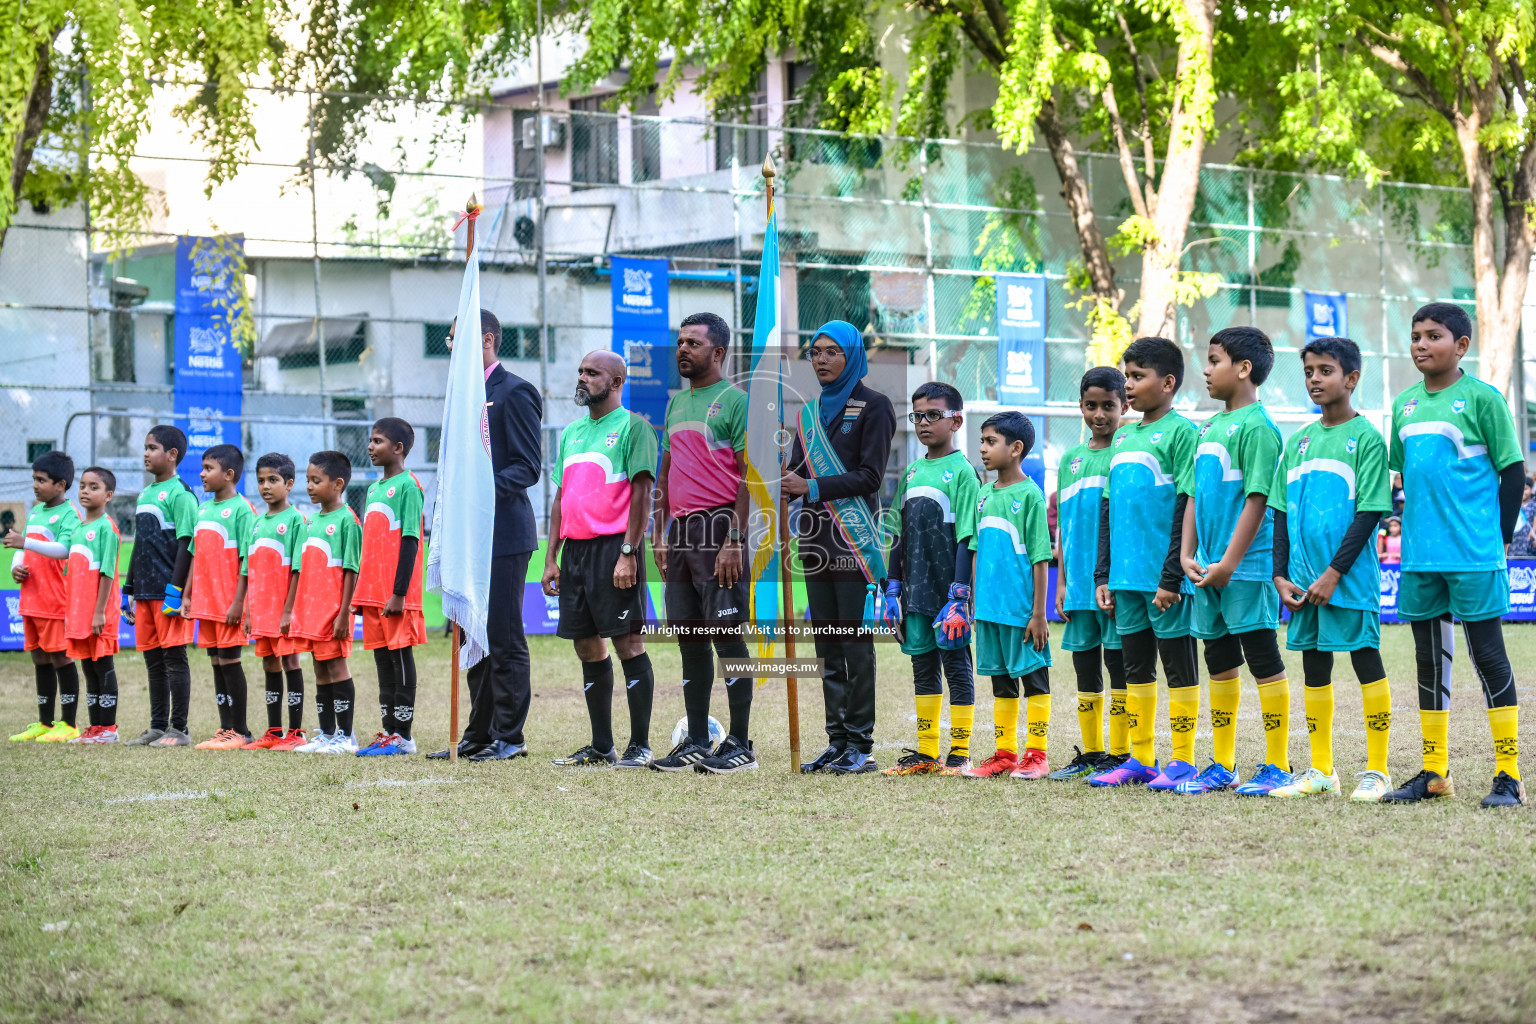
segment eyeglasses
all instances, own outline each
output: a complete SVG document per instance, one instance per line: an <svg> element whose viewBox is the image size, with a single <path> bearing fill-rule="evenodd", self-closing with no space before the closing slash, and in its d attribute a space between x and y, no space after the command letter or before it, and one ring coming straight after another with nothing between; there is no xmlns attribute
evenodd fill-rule
<svg viewBox="0 0 1536 1024"><path fill-rule="evenodd" d="M951 417L958 414L945 410L927 410L920 412L911 412L906 416L910 424L917 425L924 423L935 423L943 419Z"/></svg>

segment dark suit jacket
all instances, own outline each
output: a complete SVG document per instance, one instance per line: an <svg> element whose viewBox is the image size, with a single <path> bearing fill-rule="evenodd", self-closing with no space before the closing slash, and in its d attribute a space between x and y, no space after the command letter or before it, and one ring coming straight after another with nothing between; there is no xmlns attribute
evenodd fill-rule
<svg viewBox="0 0 1536 1024"><path fill-rule="evenodd" d="M485 382L487 404L486 413L492 464L496 482L496 507L492 557L535 551L538 544L536 520L527 490L539 480L542 460L542 400L536 386L498 365Z"/></svg>

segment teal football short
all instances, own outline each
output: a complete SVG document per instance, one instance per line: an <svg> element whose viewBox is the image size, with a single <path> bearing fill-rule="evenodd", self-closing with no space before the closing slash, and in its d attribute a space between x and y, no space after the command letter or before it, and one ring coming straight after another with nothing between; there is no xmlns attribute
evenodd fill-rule
<svg viewBox="0 0 1536 1024"><path fill-rule="evenodd" d="M1295 651L1308 651L1347 652L1368 649L1379 649L1381 636L1380 611L1340 608L1329 605L1318 606L1307 603L1301 609L1291 613L1287 630L1287 649Z"/></svg>
<svg viewBox="0 0 1536 1024"><path fill-rule="evenodd" d="M1448 613L1458 620L1475 622L1502 617L1510 611L1510 589L1507 569L1459 572L1423 571L1401 571L1399 585L1397 617L1405 621L1422 621L1438 618Z"/></svg>
<svg viewBox="0 0 1536 1024"><path fill-rule="evenodd" d="M1066 651L1089 651L1102 646L1111 649L1120 649L1121 645L1119 633L1112 618L1105 611L1082 609L1065 611L1069 621L1065 623L1060 647Z"/></svg>
<svg viewBox="0 0 1536 1024"><path fill-rule="evenodd" d="M978 620L975 624L976 668L977 675L992 675L1019 678L1051 664L1050 645L1037 651L1026 635L1025 627Z"/></svg>
<svg viewBox="0 0 1536 1024"><path fill-rule="evenodd" d="M1280 603L1277 587L1270 581L1230 581L1226 586L1219 588L1195 588L1193 603L1192 634L1202 640L1213 640L1231 634L1240 634L1258 630L1278 628Z"/></svg>
<svg viewBox="0 0 1536 1024"><path fill-rule="evenodd" d="M1155 592L1129 591L1114 591L1115 607L1114 621L1118 632L1122 637L1151 628L1159 639L1179 638L1190 634L1192 621L1192 596L1187 594L1165 611L1159 611L1154 602Z"/></svg>

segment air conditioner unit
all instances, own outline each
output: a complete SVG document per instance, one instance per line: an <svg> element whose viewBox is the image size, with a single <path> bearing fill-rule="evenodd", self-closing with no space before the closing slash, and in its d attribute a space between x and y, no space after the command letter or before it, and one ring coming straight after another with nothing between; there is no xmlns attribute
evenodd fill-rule
<svg viewBox="0 0 1536 1024"><path fill-rule="evenodd" d="M530 151L539 147L540 125L542 121L542 144L544 149L562 149L565 141L565 119L551 114L529 116L521 122L520 147Z"/></svg>

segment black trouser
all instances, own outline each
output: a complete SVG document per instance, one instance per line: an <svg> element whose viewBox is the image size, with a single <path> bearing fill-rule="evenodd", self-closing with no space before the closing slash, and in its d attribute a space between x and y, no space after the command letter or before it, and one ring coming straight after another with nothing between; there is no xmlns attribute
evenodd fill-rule
<svg viewBox="0 0 1536 1024"><path fill-rule="evenodd" d="M855 638L854 631L862 625L867 583L861 578L850 580L845 572L824 572L806 575L807 598L812 625L817 631L814 644L817 657L824 661L823 686L827 735L830 745L840 749L853 748L864 753L872 752L875 717L875 651L872 638ZM839 631L823 638L822 629L831 627Z"/></svg>
<svg viewBox="0 0 1536 1024"><path fill-rule="evenodd" d="M483 745L496 740L519 744L524 742L523 731L531 699L530 657L524 629L522 608L527 569L532 552L498 556L492 558L487 624L488 655L469 670L468 679L471 701L469 720L463 736L464 743Z"/></svg>

